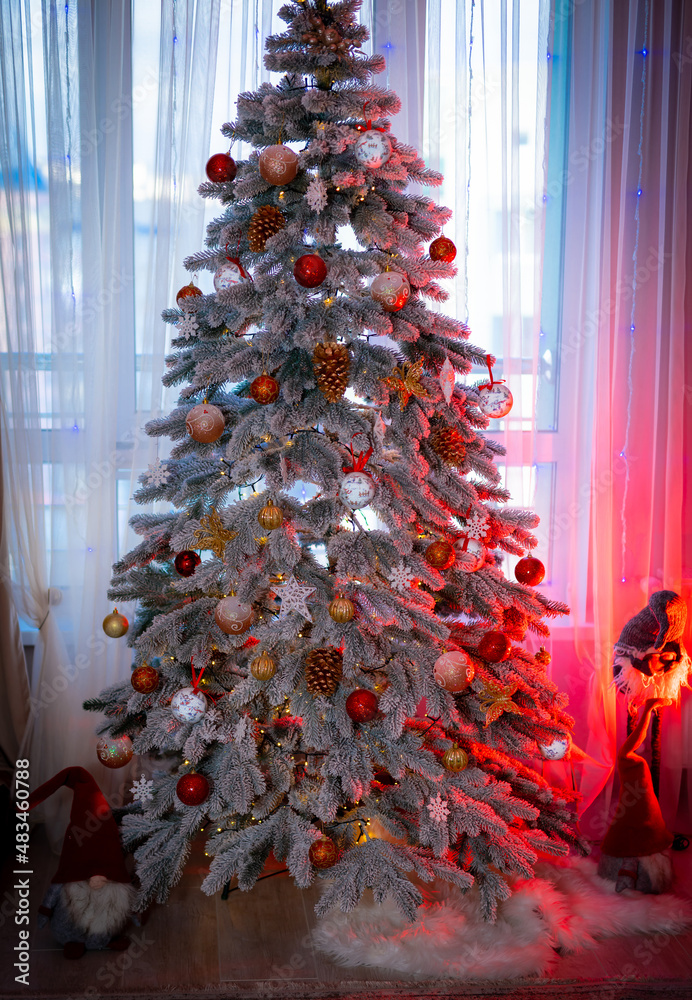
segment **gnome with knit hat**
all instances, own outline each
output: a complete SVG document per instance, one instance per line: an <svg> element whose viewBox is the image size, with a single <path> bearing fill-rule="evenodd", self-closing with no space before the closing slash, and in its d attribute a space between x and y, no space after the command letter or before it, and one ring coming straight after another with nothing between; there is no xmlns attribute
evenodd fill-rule
<svg viewBox="0 0 692 1000"><path fill-rule="evenodd" d="M130 942L122 934L133 908L134 892L125 864L118 828L104 795L89 772L80 767L69 767L60 772L33 792L29 799L29 809L33 808L63 786L71 788L74 794L69 823L62 847L59 865L39 910L39 926L50 918L52 931L66 958L79 959L87 949L94 950L106 948L123 951Z"/></svg>
<svg viewBox="0 0 692 1000"><path fill-rule="evenodd" d="M682 639L687 619L686 601L673 591L662 590L652 594L646 607L626 623L614 647L614 680L617 687L625 696L630 709L642 706L649 698L659 698L678 703L682 686L689 686L688 676L692 670L692 661L684 646Z"/></svg>

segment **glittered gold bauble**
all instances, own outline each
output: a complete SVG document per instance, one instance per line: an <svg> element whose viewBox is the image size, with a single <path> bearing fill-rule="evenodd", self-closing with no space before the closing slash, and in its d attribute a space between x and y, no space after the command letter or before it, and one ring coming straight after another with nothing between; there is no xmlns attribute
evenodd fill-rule
<svg viewBox="0 0 692 1000"><path fill-rule="evenodd" d="M330 696L334 694L341 680L343 671L343 657L341 652L334 647L326 647L311 649L306 658L306 664L305 671L307 690L314 695L321 695Z"/></svg>
<svg viewBox="0 0 692 1000"><path fill-rule="evenodd" d="M276 664L270 655L264 650L260 655L254 658L251 663L250 670L253 677L260 681L268 681L276 674Z"/></svg>
<svg viewBox="0 0 692 1000"><path fill-rule="evenodd" d="M128 620L114 608L113 612L107 615L104 619L102 625L104 631L109 637L116 638L122 637L127 633L129 625Z"/></svg>
<svg viewBox="0 0 692 1000"><path fill-rule="evenodd" d="M276 401L279 395L279 383L268 374L264 373L254 379L250 386L250 395L258 404L267 405Z"/></svg>
<svg viewBox="0 0 692 1000"><path fill-rule="evenodd" d="M297 176L299 161L298 155L289 147L282 144L277 144L265 148L259 156L259 172L263 179L273 185L282 185L290 183Z"/></svg>
<svg viewBox="0 0 692 1000"><path fill-rule="evenodd" d="M451 263L455 259L457 251L455 245L452 240L444 236L440 236L430 244L429 253L431 260L447 263Z"/></svg>
<svg viewBox="0 0 692 1000"><path fill-rule="evenodd" d="M105 766L111 769L116 769L125 766L131 759L133 755L133 751L132 742L129 736L123 734L122 736L113 738L104 736L97 741L96 751L98 760Z"/></svg>
<svg viewBox="0 0 692 1000"><path fill-rule="evenodd" d="M313 842L309 850L309 860L314 867L320 870L331 868L338 861L338 853L335 845L331 838L324 835L320 839Z"/></svg>
<svg viewBox="0 0 692 1000"><path fill-rule="evenodd" d="M248 229L248 239L250 251L257 253L265 250L266 241L285 227L287 218L275 207L268 204L259 208L252 216Z"/></svg>
<svg viewBox="0 0 692 1000"><path fill-rule="evenodd" d="M550 664L551 660L551 654L545 649L542 645L534 655L534 660L542 666L546 667Z"/></svg>
<svg viewBox="0 0 692 1000"><path fill-rule="evenodd" d="M429 439L430 446L444 463L457 467L463 465L466 455L466 445L460 432L453 427L443 424L436 427L431 433Z"/></svg>
<svg viewBox="0 0 692 1000"><path fill-rule="evenodd" d="M410 285L407 278L398 272L388 271L380 274L373 281L370 287L370 293L372 298L382 305L383 309L388 312L395 312L404 307L410 296Z"/></svg>
<svg viewBox="0 0 692 1000"><path fill-rule="evenodd" d="M185 310L186 300L202 296L202 290L191 282L179 290L176 297L176 301L179 308Z"/></svg>
<svg viewBox="0 0 692 1000"><path fill-rule="evenodd" d="M157 689L160 679L159 672L147 664L142 664L134 669L131 675L131 684L135 691L142 694L150 694Z"/></svg>
<svg viewBox="0 0 692 1000"><path fill-rule="evenodd" d="M188 434L196 441L202 443L213 443L221 437L225 427L225 420L222 411L214 405L206 403L201 403L192 408L187 414L185 423Z"/></svg>
<svg viewBox="0 0 692 1000"><path fill-rule="evenodd" d="M348 346L332 341L316 344L313 353L313 366L319 389L329 402L336 402L342 398L348 386L351 362Z"/></svg>
<svg viewBox="0 0 692 1000"><path fill-rule="evenodd" d="M267 503L261 510L258 515L258 521L262 528L266 530L274 530L280 527L283 523L283 516L282 511L269 499Z"/></svg>
<svg viewBox="0 0 692 1000"><path fill-rule="evenodd" d="M455 743L452 748L447 749L444 753L442 758L444 767L449 771L456 772L464 770L468 764L468 754Z"/></svg>
<svg viewBox="0 0 692 1000"><path fill-rule="evenodd" d="M429 565L434 568L440 570L444 570L450 567L455 561L455 554L453 546L448 542L444 540L437 540L428 545L425 551L425 558Z"/></svg>
<svg viewBox="0 0 692 1000"><path fill-rule="evenodd" d="M452 693L459 693L467 689L474 677L475 671L473 665L465 652L460 650L444 652L436 661L434 667L434 680L442 688Z"/></svg>
<svg viewBox="0 0 692 1000"><path fill-rule="evenodd" d="M225 634L234 635L240 635L249 629L254 619L254 612L251 605L241 602L236 596L229 596L222 599L218 604L215 610L214 616L216 624Z"/></svg>
<svg viewBox="0 0 692 1000"><path fill-rule="evenodd" d="M354 616L355 610L354 604L347 598L340 596L332 601L328 608L329 613L333 620L338 623L346 623L352 620Z"/></svg>

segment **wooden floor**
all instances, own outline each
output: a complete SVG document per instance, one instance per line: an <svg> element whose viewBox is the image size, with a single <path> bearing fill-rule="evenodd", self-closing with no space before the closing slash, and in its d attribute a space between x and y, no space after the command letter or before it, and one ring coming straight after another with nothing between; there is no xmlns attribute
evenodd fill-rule
<svg viewBox="0 0 692 1000"><path fill-rule="evenodd" d="M692 998L692 933L678 937L655 935L605 941L595 951L558 959L551 979L470 985L449 981L425 982L408 979L393 981L393 974L370 968L343 968L332 964L310 946L310 930L315 922L314 907L320 887L299 891L286 875L278 874L259 883L250 894L232 892L226 901L198 891L206 861L200 847L166 906L153 907L144 926L130 932L132 944L126 953L90 952L77 962L66 961L47 928L31 927L31 968L29 989L14 983L13 953L18 937L12 914L11 869L4 874L0 923L0 994L4 996L38 996L67 998L122 997L162 993L170 997L348 997L509 996L535 1000L546 998L596 997L611 1000L641 1000L645 997ZM31 909L34 917L57 861L49 851L41 828L31 840ZM688 852L675 855L679 894L692 897L692 847ZM625 965L636 968L634 975L622 976Z"/></svg>

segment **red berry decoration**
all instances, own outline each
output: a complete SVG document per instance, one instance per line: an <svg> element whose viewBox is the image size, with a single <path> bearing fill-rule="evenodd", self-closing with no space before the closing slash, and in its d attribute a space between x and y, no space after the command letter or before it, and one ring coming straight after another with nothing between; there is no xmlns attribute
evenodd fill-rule
<svg viewBox="0 0 692 1000"><path fill-rule="evenodd" d="M319 840L313 842L309 850L309 860L314 867L322 870L330 868L335 864L338 859L338 853L334 842L324 834Z"/></svg>
<svg viewBox="0 0 692 1000"><path fill-rule="evenodd" d="M266 405L275 402L279 395L279 383L272 377L265 373L254 379L250 387L250 395L256 402L262 405Z"/></svg>
<svg viewBox="0 0 692 1000"><path fill-rule="evenodd" d="M233 181L236 175L237 169L236 163L231 156L225 153L219 153L211 156L207 163L205 168L208 179L213 182L218 183L223 183Z"/></svg>
<svg viewBox="0 0 692 1000"><path fill-rule="evenodd" d="M184 309L185 307L185 301L189 298L194 298L203 295L202 291L192 281L187 285L182 287L178 292L176 297L176 301L179 308Z"/></svg>
<svg viewBox="0 0 692 1000"><path fill-rule="evenodd" d="M314 288L321 284L327 276L328 270L324 261L318 254L305 254L298 258L295 263L293 271L296 282L301 286L307 288Z"/></svg>
<svg viewBox="0 0 692 1000"><path fill-rule="evenodd" d="M515 567L515 576L518 581L529 586L536 586L542 582L545 576L545 568L542 562L538 559L534 557L526 557L519 560Z"/></svg>
<svg viewBox="0 0 692 1000"><path fill-rule="evenodd" d="M134 690L142 694L150 694L158 688L160 678L158 673L154 668L147 664L143 664L133 670L131 677L131 683Z"/></svg>
<svg viewBox="0 0 692 1000"><path fill-rule="evenodd" d="M357 723L365 723L374 719L378 712L378 700L376 695L372 691L365 689L355 689L348 697L346 701L346 712L353 721Z"/></svg>
<svg viewBox="0 0 692 1000"><path fill-rule="evenodd" d="M449 568L455 561L455 552L453 546L445 540L438 540L428 545L425 551L425 558L430 566L439 570L443 570Z"/></svg>
<svg viewBox="0 0 692 1000"><path fill-rule="evenodd" d="M447 263L451 263L455 258L457 252L456 247L452 240L444 236L440 236L433 241L429 248L429 255L432 260Z"/></svg>
<svg viewBox="0 0 692 1000"><path fill-rule="evenodd" d="M478 654L487 661L493 663L501 662L507 658L511 649L511 643L507 636L498 631L489 631L483 635L478 646Z"/></svg>
<svg viewBox="0 0 692 1000"><path fill-rule="evenodd" d="M176 571L183 577L189 577L194 574L196 568L201 562L200 556L194 551L186 550L175 556L174 564Z"/></svg>
<svg viewBox="0 0 692 1000"><path fill-rule="evenodd" d="M182 803L189 806L198 806L206 800L209 794L210 787L207 778L200 774L196 773L191 773L182 776L178 781L176 787L176 792L177 796Z"/></svg>

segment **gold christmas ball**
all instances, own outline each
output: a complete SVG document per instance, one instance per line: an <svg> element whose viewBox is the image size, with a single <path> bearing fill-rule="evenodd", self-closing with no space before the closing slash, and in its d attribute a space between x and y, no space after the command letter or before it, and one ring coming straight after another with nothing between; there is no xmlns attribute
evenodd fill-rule
<svg viewBox="0 0 692 1000"><path fill-rule="evenodd" d="M250 670L251 674L259 681L268 681L276 674L276 666L274 661L270 655L264 650L260 655L254 658L251 663Z"/></svg>
<svg viewBox="0 0 692 1000"><path fill-rule="evenodd" d="M196 441L202 443L213 443L221 437L225 428L225 420L222 411L214 405L206 403L201 403L192 408L187 414L185 423L188 434Z"/></svg>
<svg viewBox="0 0 692 1000"><path fill-rule="evenodd" d="M456 772L464 770L468 764L468 754L455 743L452 748L446 750L443 755L443 765L448 771Z"/></svg>
<svg viewBox="0 0 692 1000"><path fill-rule="evenodd" d="M536 662L545 667L549 665L551 661L551 654L544 648L546 647L541 646L538 651L534 654L534 658Z"/></svg>
<svg viewBox="0 0 692 1000"><path fill-rule="evenodd" d="M259 524L266 530L273 530L279 528L283 523L283 516L282 511L269 499L267 503L261 510L258 515Z"/></svg>
<svg viewBox="0 0 692 1000"><path fill-rule="evenodd" d="M102 624L104 632L110 637L114 638L118 638L123 636L127 633L129 625L128 620L114 608L113 612L107 615L104 619Z"/></svg>
<svg viewBox="0 0 692 1000"><path fill-rule="evenodd" d="M346 623L352 620L354 616L355 610L354 604L347 598L342 595L333 600L330 604L328 608L329 613L333 620L338 623Z"/></svg>

